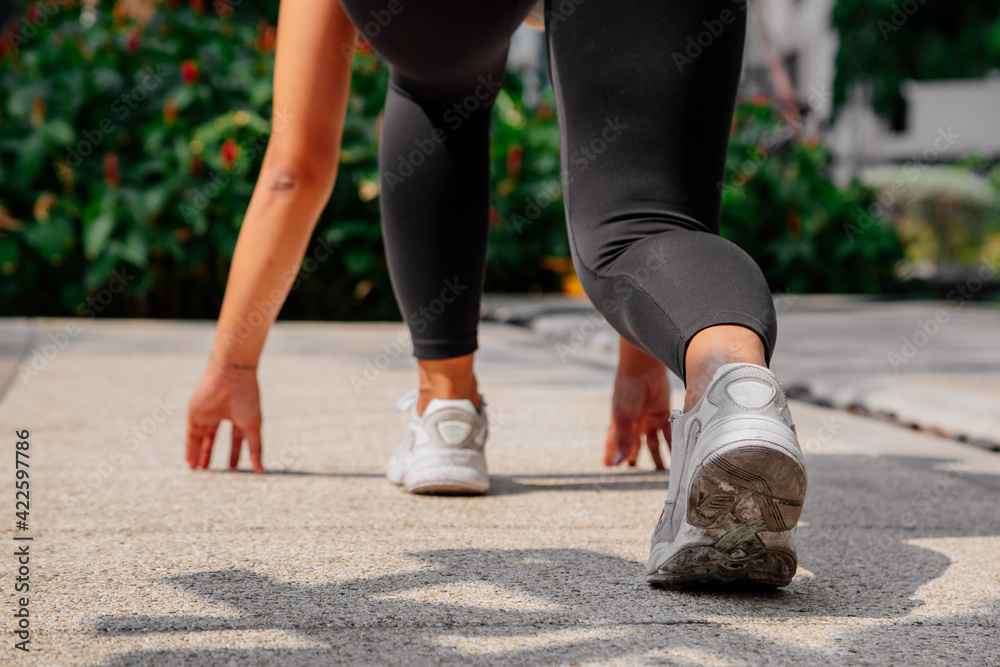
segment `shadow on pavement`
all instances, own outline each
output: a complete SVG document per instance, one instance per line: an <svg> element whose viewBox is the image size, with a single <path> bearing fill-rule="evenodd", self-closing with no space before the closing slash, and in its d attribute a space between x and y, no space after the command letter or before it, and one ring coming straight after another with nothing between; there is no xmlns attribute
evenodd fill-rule
<svg viewBox="0 0 1000 667"><path fill-rule="evenodd" d="M551 491L595 491L599 492L618 491L662 490L666 494L669 476L668 471L637 471L621 470L607 473L534 475L490 475L491 487L489 495L494 496ZM348 473L283 469L267 470L267 475L301 477L323 477L353 479L377 479L385 477L383 473ZM252 470L211 470L207 474L238 475L255 475Z"/></svg>
<svg viewBox="0 0 1000 667"><path fill-rule="evenodd" d="M553 491L564 491L621 492L647 490L662 490L665 496L668 485L669 475L668 471L635 471L617 471L604 474L509 475L491 475L491 486L490 495L509 495L527 493Z"/></svg>
<svg viewBox="0 0 1000 667"><path fill-rule="evenodd" d="M782 590L657 590L645 585L642 564L587 549L444 549L408 553L424 565L423 569L307 587L238 569L195 572L166 581L238 616L107 616L95 619L94 636L147 636L153 633L194 633L210 631L284 630L316 646L308 648L138 650L113 657L106 665L242 665L401 664L574 664L628 657L660 664L678 659L671 651L694 651L701 659L753 664L846 662L912 664L912 659L963 658L964 664L988 664L996 654L997 600L988 614L912 616L911 612L927 601L911 599L920 587L942 576L950 564L948 555L905 542L917 538L993 536L1000 532L994 487L970 476L941 469L942 460L844 455L811 458L810 493L799 534L800 566L812 571ZM799 621L811 620L817 624L842 622L846 629L833 638L837 649L818 651L801 644ZM788 632L775 644L774 637L731 629L726 618L788 623ZM446 594L422 591L430 587L445 587Z"/></svg>

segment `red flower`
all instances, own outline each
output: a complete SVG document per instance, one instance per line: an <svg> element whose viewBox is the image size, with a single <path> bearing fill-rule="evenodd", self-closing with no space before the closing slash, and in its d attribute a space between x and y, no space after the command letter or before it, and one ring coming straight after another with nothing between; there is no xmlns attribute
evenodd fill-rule
<svg viewBox="0 0 1000 667"><path fill-rule="evenodd" d="M128 35L126 42L126 49L130 54L134 54L138 52L140 46L141 40L140 34L138 30L132 30Z"/></svg>
<svg viewBox="0 0 1000 667"><path fill-rule="evenodd" d="M220 150L220 154L224 167L228 169L234 165L239 156L239 145L232 139L226 139L223 143Z"/></svg>
<svg viewBox="0 0 1000 667"><path fill-rule="evenodd" d="M178 115L178 109L177 104L174 100L169 100L164 104L163 115L164 122L169 125L175 121Z"/></svg>
<svg viewBox="0 0 1000 667"><path fill-rule="evenodd" d="M104 157L104 175L107 185L111 187L118 187L120 183L120 172L118 159L116 153L106 153Z"/></svg>
<svg viewBox="0 0 1000 667"><path fill-rule="evenodd" d="M185 85L193 85L198 76L198 63L192 60L186 60L181 65L181 78Z"/></svg>
<svg viewBox="0 0 1000 667"><path fill-rule="evenodd" d="M46 103L44 99L40 97L37 97L33 99L30 117L31 122L34 127L39 127L44 121L46 113Z"/></svg>
<svg viewBox="0 0 1000 667"><path fill-rule="evenodd" d="M490 226L497 227L502 225L503 220L496 208L491 206L489 222Z"/></svg>
<svg viewBox="0 0 1000 667"><path fill-rule="evenodd" d="M41 12L36 4L31 4L27 9L25 13L25 17L28 21L30 23L34 25L38 24L41 18Z"/></svg>
<svg viewBox="0 0 1000 667"><path fill-rule="evenodd" d="M200 177L203 173L203 161L199 155L192 155L190 165L192 173L195 177Z"/></svg>
<svg viewBox="0 0 1000 667"><path fill-rule="evenodd" d="M214 6L218 15L223 18L231 16L234 10L229 0L214 0Z"/></svg>
<svg viewBox="0 0 1000 667"><path fill-rule="evenodd" d="M358 45L357 49L360 54L364 56L368 56L372 53L372 48L370 44L363 38L359 37Z"/></svg>
<svg viewBox="0 0 1000 667"><path fill-rule="evenodd" d="M112 14L116 24L123 24L127 22L130 16L129 3L117 2L113 5Z"/></svg>
<svg viewBox="0 0 1000 667"><path fill-rule="evenodd" d="M801 219L799 215L796 211L789 211L786 222L789 233L791 236L796 237L800 235L801 231Z"/></svg>
<svg viewBox="0 0 1000 667"><path fill-rule="evenodd" d="M757 106L766 106L768 103L768 98L766 94L762 93L758 93L751 99L751 103Z"/></svg>
<svg viewBox="0 0 1000 667"><path fill-rule="evenodd" d="M203 0L191 0L191 7L196 13L203 14L205 13L205 8Z"/></svg>
<svg viewBox="0 0 1000 667"><path fill-rule="evenodd" d="M276 28L269 24L264 31L262 42L262 52L269 53L274 51L276 46Z"/></svg>
<svg viewBox="0 0 1000 667"><path fill-rule="evenodd" d="M276 39L276 28L262 19L258 24L256 47L260 53L270 53L275 49Z"/></svg>
<svg viewBox="0 0 1000 667"><path fill-rule="evenodd" d="M513 179L517 179L521 171L523 156L523 147L517 144L508 147L506 159L506 166L508 175Z"/></svg>

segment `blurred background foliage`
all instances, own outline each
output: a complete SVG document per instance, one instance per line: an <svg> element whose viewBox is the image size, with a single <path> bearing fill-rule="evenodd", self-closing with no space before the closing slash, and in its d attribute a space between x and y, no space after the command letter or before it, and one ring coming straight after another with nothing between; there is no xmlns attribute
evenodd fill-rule
<svg viewBox="0 0 1000 667"><path fill-rule="evenodd" d="M969 157L960 164L948 165L911 164L874 167L859 172L859 179L879 191L883 205L882 215L890 220L904 244L906 250L905 261L912 265L928 265L977 266L987 259L1000 257L1000 166L990 167L988 162L976 157Z"/></svg>
<svg viewBox="0 0 1000 667"><path fill-rule="evenodd" d="M737 106L727 160L721 224L722 234L742 247L759 263L772 289L793 293L826 292L892 293L903 288L895 276L905 252L895 232L874 209L876 190L855 181L840 189L827 176L831 158L828 150L814 140L798 138L791 128L783 123L774 107L762 99L747 101Z"/></svg>
<svg viewBox="0 0 1000 667"><path fill-rule="evenodd" d="M0 315L68 315L85 313L88 300L109 284L125 288L98 312L103 316L216 317L241 220L248 204L270 130L276 1L215 2L165 0L143 25L105 0L91 13L74 0L21 4L0 58L0 216ZM900 289L894 273L905 252L891 227L870 217L873 189L856 181L843 189L830 183L826 150L789 132L766 99L738 105L724 184L723 234L742 245L759 261L773 289L794 292L890 292ZM361 42L354 57L354 77L337 184L318 225L300 277L282 312L282 318L337 319L386 319L398 317L387 275L379 225L377 151L378 122L387 82L387 66ZM493 195L486 289L493 291L579 291L569 257L559 179L558 132L550 90L535 109L524 105L520 78L511 74L499 98L493 120ZM313 253L323 243L336 249L327 260L315 261ZM289 119L274 116L275 128Z"/></svg>
<svg viewBox="0 0 1000 667"><path fill-rule="evenodd" d="M834 106L836 110L846 102L848 93L855 83L871 84L871 102L875 111L887 118L906 113L902 84L907 79L916 80L979 77L1000 68L1000 3L995 0L963 0L959 2L935 2L927 0L837 0L832 13L832 23L839 37L834 84Z"/></svg>

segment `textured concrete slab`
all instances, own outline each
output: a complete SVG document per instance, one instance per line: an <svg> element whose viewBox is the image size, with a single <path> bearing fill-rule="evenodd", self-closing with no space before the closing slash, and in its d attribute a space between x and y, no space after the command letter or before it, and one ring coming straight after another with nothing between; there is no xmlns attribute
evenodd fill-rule
<svg viewBox="0 0 1000 667"><path fill-rule="evenodd" d="M778 294L775 299L779 322L778 348L771 363L786 391L809 401L865 413L1000 451L1000 342L1000 306L966 301L879 301L860 297ZM488 319L519 325L534 334L539 345L556 348L561 358L572 358L575 362L613 368L616 361L618 335L585 300L554 297L525 298L489 296L483 308Z"/></svg>
<svg viewBox="0 0 1000 667"><path fill-rule="evenodd" d="M0 319L0 400L15 378L17 367L21 360L32 347L34 328L30 320L10 318L8 319Z"/></svg>
<svg viewBox="0 0 1000 667"><path fill-rule="evenodd" d="M406 425L391 403L414 384L414 368L399 324L278 324L262 362L266 476L222 470L226 451L217 451L212 472L190 472L182 459L184 405L203 364L213 331L208 323L90 322L36 375L14 381L0 405L0 428L10 455L0 457L0 480L13 507L14 429L31 430L31 654L14 651L13 618L4 615L2 664L72 665L585 664L807 665L834 664L996 664L1000 659L996 638L1000 617L1000 455L945 439L816 405L794 403L793 412L809 462L810 490L799 531L800 572L782 591L655 590L645 584L642 573L650 533L666 493L669 475L653 472L647 457L636 472L608 472L599 464L610 399L610 367L569 356L522 327L485 325L479 371L494 426L488 450L495 491L485 498L409 497L384 481L381 468ZM14 609L13 557L0 559L4 606ZM36 339L66 325L54 320L36 322ZM1 527L7 546L15 535L12 518Z"/></svg>

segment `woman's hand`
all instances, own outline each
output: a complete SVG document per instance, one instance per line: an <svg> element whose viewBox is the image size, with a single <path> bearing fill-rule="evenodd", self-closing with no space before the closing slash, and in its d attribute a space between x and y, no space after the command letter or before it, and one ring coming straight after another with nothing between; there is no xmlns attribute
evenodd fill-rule
<svg viewBox="0 0 1000 667"><path fill-rule="evenodd" d="M318 219L334 187L350 89L351 57L344 57L356 43L357 33L340 3L320 0L281 3L277 30L273 106L275 116L289 120L273 127L259 176L238 236L213 345L213 357L190 401L185 455L191 468L207 468L219 423L227 418L234 424L229 467L236 468L244 438L248 442L253 470L262 474L259 395L255 369L270 327L301 270L303 258Z"/></svg>
<svg viewBox="0 0 1000 667"><path fill-rule="evenodd" d="M620 344L620 361L614 387L611 421L606 440L605 465L612 466L627 460L628 466L635 466L641 447L641 439L644 435L657 471L665 468L661 455L658 433L662 432L669 448L671 442L669 385L664 364L621 339Z"/></svg>
<svg viewBox="0 0 1000 667"><path fill-rule="evenodd" d="M262 446L261 439L261 415L258 386L255 369L238 369L225 364L210 361L188 404L188 413L186 459L191 469L208 468L217 430L221 421L228 418L233 424L230 458L230 469L237 467L244 438L248 444L252 466L256 473L263 473L264 469L261 463Z"/></svg>

